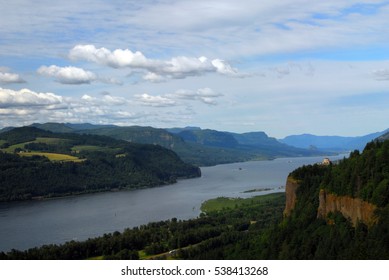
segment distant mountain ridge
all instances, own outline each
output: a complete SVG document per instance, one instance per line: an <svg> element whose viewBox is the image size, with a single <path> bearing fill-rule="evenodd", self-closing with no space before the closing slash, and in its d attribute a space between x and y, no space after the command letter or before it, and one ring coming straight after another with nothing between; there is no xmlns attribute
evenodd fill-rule
<svg viewBox="0 0 389 280"><path fill-rule="evenodd" d="M385 139L389 138L389 130L378 132L356 137L328 136L320 136L309 134L291 135L281 139L270 137L263 131L240 133L227 132L190 126L181 128L159 128L139 126L98 125L87 123L76 124L68 123L35 123L30 125L48 131L63 133L71 133L103 135L130 142L159 145L174 151L186 162L201 166L206 166L225 163L282 157L308 156L329 154L355 150L362 150L368 142L381 137ZM11 127L0 130L5 131L12 129Z"/></svg>
<svg viewBox="0 0 389 280"><path fill-rule="evenodd" d="M98 125L87 123L74 124L70 123L52 123L48 122L50 123L39 124L41 123L34 123L29 126L31 126L39 128L39 129L51 131L53 132L64 133L76 132L86 130L91 130L99 128L104 128L117 127L114 125Z"/></svg>
<svg viewBox="0 0 389 280"><path fill-rule="evenodd" d="M381 141L388 140L389 140L389 132L386 132L386 133L377 138L377 140Z"/></svg>
<svg viewBox="0 0 389 280"><path fill-rule="evenodd" d="M267 134L263 132L253 132L238 134L240 133L225 132L207 129L192 129L188 130L184 130L178 133L184 141L199 144L206 146L237 150L243 153L248 152L261 156L271 158L283 156L308 156L317 153L304 149L289 146L278 141L274 138L267 136Z"/></svg>
<svg viewBox="0 0 389 280"><path fill-rule="evenodd" d="M292 135L278 140L281 142L293 146L301 148L310 149L315 149L327 151L340 152L347 151L351 151L356 149L362 151L365 145L369 142L375 139L388 132L389 132L389 128L387 130L380 132L373 133L362 136L353 137L331 136L319 136L310 134Z"/></svg>
<svg viewBox="0 0 389 280"><path fill-rule="evenodd" d="M257 160L272 159L278 157L293 157L302 156L325 155L322 152L293 147L283 143L280 143L277 139L267 136L265 132L234 133L194 127L176 128L165 129L149 127L135 126L129 126L125 127L110 125L76 124L62 123L46 123L44 124L32 124L31 126L54 132L103 135L118 139L136 143L150 144L159 145L172 150L181 158L186 162L200 166L204 166L252 160Z"/></svg>

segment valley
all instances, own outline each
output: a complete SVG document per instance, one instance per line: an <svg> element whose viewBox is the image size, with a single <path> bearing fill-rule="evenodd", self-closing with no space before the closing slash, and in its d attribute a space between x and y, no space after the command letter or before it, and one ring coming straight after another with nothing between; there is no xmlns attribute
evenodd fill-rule
<svg viewBox="0 0 389 280"><path fill-rule="evenodd" d="M195 128L174 130L174 135L166 130L140 127L101 127L102 131L91 125L84 131L54 132L33 126L9 129L0 133L1 199L8 204L0 203L0 214L5 218L0 235L7 244L22 244L21 240L28 241L22 250L15 249L18 245L9 247L0 254L1 259L232 259L334 259L389 258L385 245L387 241L388 173L388 147L387 134L383 133L377 141L369 142L362 152L356 150L347 155L330 156L327 164L321 164L323 156L313 157L301 157L309 150L287 146L261 132L237 134ZM199 168L181 159L172 149L178 142L184 147L200 147L206 157L213 158L215 151L228 151L224 155L236 153L250 158L229 158L238 162ZM35 219L41 221L38 229L27 222L28 231L19 228L24 217L34 223ZM65 235L50 242L42 231L52 235ZM59 200L26 201L24 200L65 197ZM299 157L281 157L299 151ZM50 124L51 129L61 130L59 124ZM76 234L77 223L82 224L80 233ZM130 221L138 216L144 216L144 220ZM69 211L70 204L75 212ZM214 158L216 164L221 158ZM40 234L43 241L37 241ZM16 232L22 232L18 238Z"/></svg>

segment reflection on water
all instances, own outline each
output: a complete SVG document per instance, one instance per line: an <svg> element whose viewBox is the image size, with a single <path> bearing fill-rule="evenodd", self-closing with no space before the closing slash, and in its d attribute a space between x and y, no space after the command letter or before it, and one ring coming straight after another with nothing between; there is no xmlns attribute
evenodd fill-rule
<svg viewBox="0 0 389 280"><path fill-rule="evenodd" d="M221 196L234 197L248 197L282 191L287 175L293 170L302 165L321 162L322 157L306 157L304 158L284 158L271 161L260 161L228 164L202 168L202 177L198 178L180 181L176 184L149 189L92 194L42 201L34 201L10 203L0 203L0 251L7 251L12 248L25 249L51 243L62 243L72 240L83 240L110 232L147 223L151 221L167 220L175 217L179 219L187 219L197 217L200 212L199 208L202 202L208 199ZM341 158L345 155L330 157L332 160Z"/></svg>

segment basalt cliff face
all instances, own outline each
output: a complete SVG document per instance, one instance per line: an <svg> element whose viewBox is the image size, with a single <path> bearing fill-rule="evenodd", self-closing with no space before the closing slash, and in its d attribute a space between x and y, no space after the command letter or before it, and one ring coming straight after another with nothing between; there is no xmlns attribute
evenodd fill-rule
<svg viewBox="0 0 389 280"><path fill-rule="evenodd" d="M319 194L319 205L317 215L320 218L327 218L328 213L337 211L341 212L343 216L350 219L354 226L356 225L358 220L368 225L372 225L376 222L376 218L374 213L377 208L374 204L369 203L358 198L354 198L347 196L338 196L334 194L329 193L328 194L326 190L322 189Z"/></svg>
<svg viewBox="0 0 389 280"><path fill-rule="evenodd" d="M284 211L284 216L289 216L291 212L294 208L297 201L297 199L296 192L299 186L299 181L290 176L288 176L286 183L285 189L286 195L286 205Z"/></svg>
<svg viewBox="0 0 389 280"><path fill-rule="evenodd" d="M349 218L354 225L356 225L358 220L368 225L374 224L377 220L374 213L377 208L377 206L358 198L354 198L347 196L340 196L330 193L323 189L319 192L319 206L317 212L317 218L327 218L327 215L332 212L340 212L344 217ZM290 176L288 176L286 184L286 205L284 211L284 216L289 216L294 208L298 199L296 193L296 192L299 187L299 181Z"/></svg>

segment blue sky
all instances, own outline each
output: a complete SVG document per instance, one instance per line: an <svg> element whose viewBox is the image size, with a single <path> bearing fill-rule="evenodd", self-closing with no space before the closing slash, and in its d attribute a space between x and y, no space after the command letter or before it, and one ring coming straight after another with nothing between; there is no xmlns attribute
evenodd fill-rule
<svg viewBox="0 0 389 280"><path fill-rule="evenodd" d="M304 0L282 1L223 1L201 0L108 1L86 0L50 1L46 0L32 1L23 0L9 1L0 0L0 127L28 125L33 122L62 122L173 127L192 126L237 132L264 131L271 136L280 138L292 134L303 134L358 136L389 128L388 92L389 82L389 1L312 1Z"/></svg>

